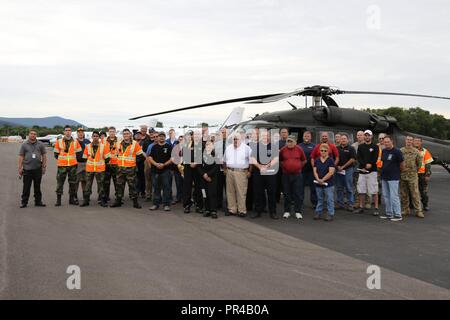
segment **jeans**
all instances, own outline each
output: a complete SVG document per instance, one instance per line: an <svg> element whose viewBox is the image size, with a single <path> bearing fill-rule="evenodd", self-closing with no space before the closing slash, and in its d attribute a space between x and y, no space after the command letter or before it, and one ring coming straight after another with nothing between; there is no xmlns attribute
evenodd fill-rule
<svg viewBox="0 0 450 320"><path fill-rule="evenodd" d="M301 173L295 175L285 174L282 175L282 179L284 195L284 212L290 212L292 201L294 201L294 208L295 212L302 212L303 200L304 195L303 184L303 178Z"/></svg>
<svg viewBox="0 0 450 320"><path fill-rule="evenodd" d="M170 188L169 181L171 173L169 170L165 170L161 173L154 171L152 173L153 197L153 204L157 206L161 205L161 186L163 193L162 202L164 206L170 206L171 202L170 197Z"/></svg>
<svg viewBox="0 0 450 320"><path fill-rule="evenodd" d="M334 216L334 186L324 187L318 187L318 185L315 189L316 191L318 200L315 212L318 214L321 214L323 210L324 206L325 197L326 197L326 201L328 214L330 216Z"/></svg>
<svg viewBox="0 0 450 320"><path fill-rule="evenodd" d="M335 178L337 191L337 202L340 206L344 207L344 195L347 198L349 206L353 206L355 201L353 191L353 167L345 169L345 176L338 173L335 174Z"/></svg>
<svg viewBox="0 0 450 320"><path fill-rule="evenodd" d="M315 190L316 188L315 184L313 183L314 177L312 169L311 170L307 170L302 172L303 182L302 187L303 185L302 192L302 197L304 200L304 192L305 186L309 186L310 188L310 202L314 207L317 203L317 195Z"/></svg>
<svg viewBox="0 0 450 320"><path fill-rule="evenodd" d="M386 181L388 180L382 180L382 190L383 196L385 203L386 212L386 216L390 217L394 216L397 217L401 217L401 210L399 194L399 180Z"/></svg>

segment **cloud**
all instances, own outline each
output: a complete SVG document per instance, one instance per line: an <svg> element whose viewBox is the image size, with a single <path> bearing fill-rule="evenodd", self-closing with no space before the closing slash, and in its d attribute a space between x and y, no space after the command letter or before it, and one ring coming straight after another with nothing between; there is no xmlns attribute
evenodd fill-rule
<svg viewBox="0 0 450 320"><path fill-rule="evenodd" d="M38 116L59 115L72 118L92 126L125 121L132 116L212 101L250 95L283 92L303 86L318 84L331 85L351 90L397 91L441 95L449 95L450 75L449 41L444 41L450 22L446 14L450 6L445 0L423 3L419 1L376 1L380 14L380 29L367 29L368 7L372 1L346 1L345 5L332 1L178 1L2 1L0 8L0 106L4 116ZM447 101L374 96L337 97L343 106L421 106L450 117ZM163 122L173 126L181 122L221 122L233 107L224 106L160 117ZM286 102L247 108L246 117L258 112L287 108Z"/></svg>

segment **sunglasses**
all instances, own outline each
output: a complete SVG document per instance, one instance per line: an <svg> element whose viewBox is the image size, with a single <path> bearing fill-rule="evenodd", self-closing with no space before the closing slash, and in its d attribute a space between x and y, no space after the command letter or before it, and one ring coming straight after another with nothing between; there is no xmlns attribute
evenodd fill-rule
<svg viewBox="0 0 450 320"><path fill-rule="evenodd" d="M324 149L322 150L319 151L321 152L328 152L328 150Z"/></svg>

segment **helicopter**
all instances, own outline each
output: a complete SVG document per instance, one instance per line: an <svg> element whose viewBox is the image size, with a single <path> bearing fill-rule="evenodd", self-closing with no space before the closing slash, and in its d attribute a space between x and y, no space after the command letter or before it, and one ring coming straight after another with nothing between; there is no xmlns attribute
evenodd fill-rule
<svg viewBox="0 0 450 320"><path fill-rule="evenodd" d="M180 108L139 116L129 119L134 120L141 118L225 104L243 102L249 104L260 104L274 102L296 96L305 96L305 108L300 108L287 100L287 103L291 106L291 110L268 112L256 115L250 120L235 124L231 129L247 131L252 129L259 128L275 129L288 128L290 133L297 136L299 144L305 131L311 131L313 142L318 143L322 132L328 132L330 140L334 143L334 135L338 133L346 133L349 137L350 141L354 141L357 131L369 129L375 133L386 133L393 137L395 145L400 146L404 144L405 137L409 135L422 138L424 147L432 153L434 160L433 164L438 164L442 166L450 173L450 143L444 140L434 138L404 131L399 128L396 119L391 116L384 116L365 111L348 108L340 108L332 96L336 95L351 94L361 94L407 96L450 100L450 97L406 93L369 91L349 91L329 86L315 85L284 93L279 93L245 97L219 101ZM312 105L308 107L308 97L312 97Z"/></svg>

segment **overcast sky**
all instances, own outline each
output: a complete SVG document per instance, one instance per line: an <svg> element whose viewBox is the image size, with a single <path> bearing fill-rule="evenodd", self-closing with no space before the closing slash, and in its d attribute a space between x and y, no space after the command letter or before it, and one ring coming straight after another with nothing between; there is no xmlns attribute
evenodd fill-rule
<svg viewBox="0 0 450 320"><path fill-rule="evenodd" d="M120 125L130 123L127 119L133 116L212 101L251 95L276 93L316 84L330 85L349 90L397 91L450 96L450 4L449 0L413 1L350 1L250 0L122 1L102 0L76 1L0 0L0 107L2 116L21 117L61 116L71 118L89 126ZM376 96L338 96L337 100L341 106L356 107L420 106L450 118L450 101ZM229 105L158 117L166 125L193 124L203 121L217 123L224 119L233 108ZM277 103L246 107L246 115L288 108L286 101ZM136 125L149 120L139 120Z"/></svg>

